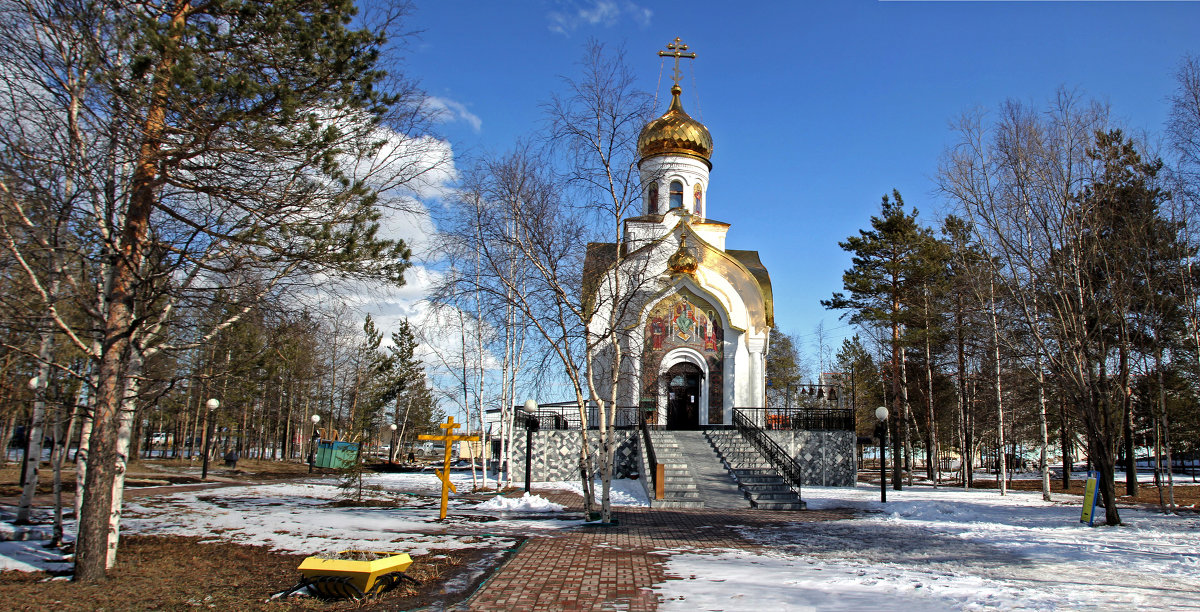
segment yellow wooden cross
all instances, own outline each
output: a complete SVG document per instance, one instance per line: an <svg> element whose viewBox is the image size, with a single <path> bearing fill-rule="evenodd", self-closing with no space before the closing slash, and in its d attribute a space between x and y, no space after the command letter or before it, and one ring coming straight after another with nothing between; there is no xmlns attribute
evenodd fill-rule
<svg viewBox="0 0 1200 612"><path fill-rule="evenodd" d="M458 435L452 432L463 424L454 422L454 416L449 416L447 423L440 424L440 428L448 431L440 435L429 435L423 434L419 436L419 440L443 441L445 449L444 460L444 469L437 474L442 483L442 489L440 513L440 519L445 519L447 514L448 497L450 492L457 493L457 489L450 479L450 463L452 443L456 441L480 441L480 436ZM472 452L472 461L474 460Z"/></svg>

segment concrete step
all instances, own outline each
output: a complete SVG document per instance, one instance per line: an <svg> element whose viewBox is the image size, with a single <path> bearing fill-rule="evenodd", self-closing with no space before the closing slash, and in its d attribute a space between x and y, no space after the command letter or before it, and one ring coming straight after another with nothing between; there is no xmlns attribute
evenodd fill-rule
<svg viewBox="0 0 1200 612"><path fill-rule="evenodd" d="M756 509L764 510L793 511L806 510L806 503L802 501L794 502L751 502Z"/></svg>
<svg viewBox="0 0 1200 612"><path fill-rule="evenodd" d="M744 490L750 492L768 492L784 490L789 492L791 488L780 479L773 482L757 483L747 483L739 481L740 487Z"/></svg>
<svg viewBox="0 0 1200 612"><path fill-rule="evenodd" d="M744 476L755 476L780 477L773 468L736 468L732 471L739 479Z"/></svg>
<svg viewBox="0 0 1200 612"><path fill-rule="evenodd" d="M750 493L749 498L756 502L760 501L781 502L791 502L798 501L798 497L790 490L785 492L757 493Z"/></svg>
<svg viewBox="0 0 1200 612"><path fill-rule="evenodd" d="M677 479L673 480L667 478L664 482L664 491L698 491L699 489L696 483L691 479Z"/></svg>
<svg viewBox="0 0 1200 612"><path fill-rule="evenodd" d="M706 504L701 500L665 500L653 500L651 506L657 508L689 509L704 508Z"/></svg>
<svg viewBox="0 0 1200 612"><path fill-rule="evenodd" d="M736 431L722 431L718 432L708 432L707 439L737 482L740 490L751 503L753 507L764 510L801 510L805 508L805 504L791 489L766 458Z"/></svg>
<svg viewBox="0 0 1200 612"><path fill-rule="evenodd" d="M734 469L751 469L755 468L768 469L773 469L774 467L770 462L760 457L754 458L732 458L726 457L722 460Z"/></svg>
<svg viewBox="0 0 1200 612"><path fill-rule="evenodd" d="M748 485L771 484L782 482L781 478L775 475L745 475L737 477L737 481L744 486Z"/></svg>
<svg viewBox="0 0 1200 612"><path fill-rule="evenodd" d="M699 491L679 492L664 491L664 500L669 501L702 501L703 499ZM662 500L654 500L658 502Z"/></svg>

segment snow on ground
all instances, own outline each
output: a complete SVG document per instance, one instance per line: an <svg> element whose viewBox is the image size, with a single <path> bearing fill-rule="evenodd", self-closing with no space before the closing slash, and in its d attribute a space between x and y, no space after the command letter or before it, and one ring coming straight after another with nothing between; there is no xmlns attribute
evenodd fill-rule
<svg viewBox="0 0 1200 612"><path fill-rule="evenodd" d="M432 549L453 549L473 546L508 547L516 542L507 536L561 530L581 524L581 517L569 517L565 520L511 516L517 512L546 512L548 502L541 498L529 498L515 508L503 508L457 499L452 493L446 522L438 521L441 484L432 473L377 474L365 478L364 498L387 500L388 506L372 507L332 505L341 492L334 481L258 485L185 492L127 501L123 529L130 533L212 536L241 543L265 545L278 550L306 553L332 552L349 549L369 549L425 554ZM451 479L461 493L472 490L470 474L453 473ZM505 510L504 518L495 516L497 510Z"/></svg>
<svg viewBox="0 0 1200 612"><path fill-rule="evenodd" d="M438 521L441 483L432 471L413 473L377 474L364 477L364 499L387 501L381 506L342 506L335 502L345 494L334 479L320 478L304 481L191 490L136 498L125 502L121 528L125 534L182 535L269 546L273 549L301 553L324 553L350 549L370 549L423 554L435 549L457 549L475 546L496 549L511 547L516 541L513 536L553 533L581 525L583 516L567 514L553 515L564 508L536 495L502 502L499 498L480 503L450 494L448 519ZM15 533L10 523L0 521L0 568L27 571L68 569L53 552L42 552L45 534ZM461 494L474 491L470 472L452 472L451 479ZM628 486L616 485L613 497L637 503L625 490ZM68 537L75 532L74 522L67 520L65 526ZM29 537L27 542L4 542Z"/></svg>
<svg viewBox="0 0 1200 612"><path fill-rule="evenodd" d="M46 540L26 540L24 541L0 541L0 571L49 571L58 572L71 570L72 564L58 549L49 549L45 547Z"/></svg>
<svg viewBox="0 0 1200 612"><path fill-rule="evenodd" d="M610 501L613 506L640 507L646 507L650 505L641 481L626 479L613 479L610 491ZM534 488L570 491L582 496L583 492L581 483L576 481L568 482L537 482L530 486ZM595 480L593 484L594 488L594 496L597 504L601 495L601 480Z"/></svg>
<svg viewBox="0 0 1200 612"><path fill-rule="evenodd" d="M669 557L666 573L682 578L655 586L666 600L663 610L725 609L860 610L865 608L938 610L943 609L1200 609L1200 519L1194 516L1166 516L1143 510L1120 508L1126 526L1090 528L1078 522L1081 498L1056 494L1057 503L1043 502L1040 493L977 491L917 487L888 492L888 504L880 504L878 487L862 486L855 488L805 488L809 509L850 508L864 512L855 520L795 523L784 526L732 526L743 535L766 546L765 552L721 551L711 555L685 550Z"/></svg>
<svg viewBox="0 0 1200 612"><path fill-rule="evenodd" d="M560 512L564 510L564 506L551 502L540 496L525 492L521 498L507 498L499 495L475 506L474 510L490 510L505 512Z"/></svg>

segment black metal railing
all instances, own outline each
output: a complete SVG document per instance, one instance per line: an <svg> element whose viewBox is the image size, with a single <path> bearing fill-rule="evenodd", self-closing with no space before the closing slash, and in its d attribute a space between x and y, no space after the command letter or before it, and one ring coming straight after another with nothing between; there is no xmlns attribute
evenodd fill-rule
<svg viewBox="0 0 1200 612"><path fill-rule="evenodd" d="M766 430L841 431L856 431L855 412L849 408L773 408L736 408L735 410L743 411L755 423Z"/></svg>
<svg viewBox="0 0 1200 612"><path fill-rule="evenodd" d="M767 435L766 431L756 423L746 413L746 409L733 409L733 423L741 435L753 445L775 468L794 490L798 498L802 498L801 491L803 478L801 468L798 462Z"/></svg>
<svg viewBox="0 0 1200 612"><path fill-rule="evenodd" d="M646 471L649 473L645 476L649 478L656 497L659 486L658 464L655 452L650 435L650 428L643 415L639 420L639 426L641 433L642 439L646 452Z"/></svg>
<svg viewBox="0 0 1200 612"><path fill-rule="evenodd" d="M521 427L526 425L530 419L535 420L540 430L580 430L580 417L578 409L573 405L548 408L540 408L535 411L529 411L522 407L514 407L514 427ZM641 411L636 407L626 407L622 406L615 409L614 424L615 429L633 429L638 427L641 415ZM587 408L588 429L599 429L600 415L598 408L591 406Z"/></svg>

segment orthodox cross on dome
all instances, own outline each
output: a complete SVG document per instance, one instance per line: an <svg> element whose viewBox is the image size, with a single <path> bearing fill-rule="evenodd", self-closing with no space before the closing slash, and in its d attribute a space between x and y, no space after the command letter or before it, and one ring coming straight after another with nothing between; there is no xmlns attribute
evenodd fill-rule
<svg viewBox="0 0 1200 612"><path fill-rule="evenodd" d="M683 43L680 37L676 37L674 40L666 45L667 51L658 51L659 57L674 57L674 66L672 76L674 86L678 87L683 74L679 71L679 58L696 59L696 53L684 53L688 50L688 45Z"/></svg>

